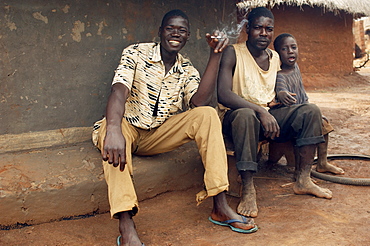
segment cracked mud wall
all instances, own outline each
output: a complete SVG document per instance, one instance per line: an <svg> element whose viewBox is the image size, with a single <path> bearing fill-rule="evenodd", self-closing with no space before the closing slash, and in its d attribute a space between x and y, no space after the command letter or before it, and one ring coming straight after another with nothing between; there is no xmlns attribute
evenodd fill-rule
<svg viewBox="0 0 370 246"><path fill-rule="evenodd" d="M74 127L89 127L104 114L105 106L109 92L111 82L123 48L132 43L140 41L159 41L157 34L161 19L164 13L175 8L180 8L188 14L190 19L192 36L182 53L190 58L199 71L203 72L209 52L207 45L203 38L205 34L224 23L229 23L234 17L229 15L235 11L235 2L226 0L210 1L191 1L104 0L93 1L87 0L30 0L26 1L10 0L0 3L0 134L16 134Z"/></svg>
<svg viewBox="0 0 370 246"><path fill-rule="evenodd" d="M191 38L181 53L189 58L202 74L206 65L209 49L203 38L205 33L217 28L228 31L229 36L235 36L236 22L236 12L235 1L228 0L204 1L191 0L187 1L173 0L162 1L134 0L99 0L95 1L83 0L60 1L54 0L32 0L27 1L11 0L0 3L0 135L25 133L75 127L89 127L104 114L106 103L115 69L117 67L122 49L132 43L140 41L158 41L157 33L163 13L178 7L189 15L191 26ZM320 8L281 6L272 10L275 15L275 36L283 32L289 32L296 36L300 46L300 68L303 73L347 74L352 72L352 54L353 48L352 15L339 11L339 15L324 11Z"/></svg>

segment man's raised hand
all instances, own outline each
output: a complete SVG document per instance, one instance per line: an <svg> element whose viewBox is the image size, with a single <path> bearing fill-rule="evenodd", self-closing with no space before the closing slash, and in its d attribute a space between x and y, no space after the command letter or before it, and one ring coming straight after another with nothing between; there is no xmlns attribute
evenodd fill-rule
<svg viewBox="0 0 370 246"><path fill-rule="evenodd" d="M217 30L212 34L212 35L208 33L206 34L206 38L207 42L209 45L214 51L214 53L220 53L227 47L229 43L229 39L226 34Z"/></svg>

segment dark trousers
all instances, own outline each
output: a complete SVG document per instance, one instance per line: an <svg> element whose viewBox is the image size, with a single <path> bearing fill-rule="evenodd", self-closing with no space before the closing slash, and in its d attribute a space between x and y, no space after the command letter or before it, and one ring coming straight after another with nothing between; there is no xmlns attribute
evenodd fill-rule
<svg viewBox="0 0 370 246"><path fill-rule="evenodd" d="M254 110L247 108L243 108L235 110L229 110L225 115L223 122L223 133L231 138L234 143L237 171L257 171L258 164L257 164L258 142L264 139L263 132L263 128ZM282 142L293 141L295 145L299 147L307 145L316 144L324 142L324 138L322 135L322 117L320 109L315 104L302 104L289 107L282 107L274 109L270 109L270 113L275 117L280 127L280 137L273 141Z"/></svg>

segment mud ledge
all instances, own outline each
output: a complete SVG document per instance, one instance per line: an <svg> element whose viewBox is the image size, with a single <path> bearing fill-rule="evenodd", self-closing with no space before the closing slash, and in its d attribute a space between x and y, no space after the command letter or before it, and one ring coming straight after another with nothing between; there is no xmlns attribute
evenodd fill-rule
<svg viewBox="0 0 370 246"><path fill-rule="evenodd" d="M109 212L109 206L107 198L107 186L104 178L100 153L89 140L75 144L24 151L9 152L0 154L0 205L2 213L0 217L0 228L10 228L36 224L91 214ZM145 157L133 156L135 185L137 190L138 197L140 201L147 199L168 191L183 190L196 186L201 186L203 182L203 166L196 146L193 141L171 152L155 156Z"/></svg>

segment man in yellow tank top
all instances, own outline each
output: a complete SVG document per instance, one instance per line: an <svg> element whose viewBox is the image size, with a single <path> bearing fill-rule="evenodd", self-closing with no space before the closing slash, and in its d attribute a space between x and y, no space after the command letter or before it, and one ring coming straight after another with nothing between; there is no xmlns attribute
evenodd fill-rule
<svg viewBox="0 0 370 246"><path fill-rule="evenodd" d="M220 105L224 133L232 138L235 148L236 164L243 182L241 200L236 211L244 216L256 217L258 213L256 201L256 192L253 182L253 175L257 170L257 154L259 141L266 139L281 142L293 141L298 151L299 162L296 171L296 181L293 188L296 194L309 194L328 199L332 197L331 190L319 187L310 180L310 172L314 157L317 144L324 142L321 126L321 113L318 107L312 104L307 104L281 108L275 106L274 100L275 96L274 89L277 72L280 68L279 55L268 47L273 38L274 30L274 17L271 11L263 7L259 7L252 10L248 16L248 23L246 29L248 40L244 43L231 45L225 50L221 61L218 79L218 101Z"/></svg>

